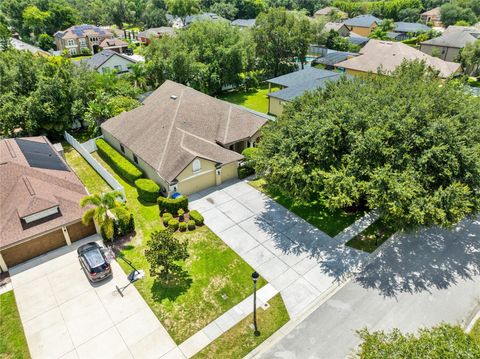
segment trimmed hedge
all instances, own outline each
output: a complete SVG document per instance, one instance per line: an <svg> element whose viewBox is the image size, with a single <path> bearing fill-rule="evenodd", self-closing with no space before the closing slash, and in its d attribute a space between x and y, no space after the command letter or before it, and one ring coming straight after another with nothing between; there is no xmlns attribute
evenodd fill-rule
<svg viewBox="0 0 480 359"><path fill-rule="evenodd" d="M187 230L187 223L183 222L180 222L179 225L179 229L182 233L183 232Z"/></svg>
<svg viewBox="0 0 480 359"><path fill-rule="evenodd" d="M97 139L96 143L100 157L112 166L123 178L132 183L133 183L144 174L132 163L128 159L122 155L115 149L111 146L103 139Z"/></svg>
<svg viewBox="0 0 480 359"><path fill-rule="evenodd" d="M196 227L195 222L194 220L189 220L187 223L187 227L189 231L193 231Z"/></svg>
<svg viewBox="0 0 480 359"><path fill-rule="evenodd" d="M168 223L168 227L172 229L174 231L176 231L179 227L179 221L176 219L172 218Z"/></svg>
<svg viewBox="0 0 480 359"><path fill-rule="evenodd" d="M244 166L245 167L238 167L238 177L239 179L243 179L249 176L254 174L255 172L255 170L253 168Z"/></svg>
<svg viewBox="0 0 480 359"><path fill-rule="evenodd" d="M184 209L182 210L186 211L188 210L188 197L184 196L179 197L175 199L163 197L164 196L160 196L157 200L158 206L159 204L160 213L168 212L171 213L178 213L179 208L180 209Z"/></svg>
<svg viewBox="0 0 480 359"><path fill-rule="evenodd" d="M173 219L173 215L167 212L162 215L162 221L165 226L167 226L169 221L172 219Z"/></svg>
<svg viewBox="0 0 480 359"><path fill-rule="evenodd" d="M203 225L204 219L202 215L196 210L193 210L189 212L189 218L194 221L195 225L199 226Z"/></svg>
<svg viewBox="0 0 480 359"><path fill-rule="evenodd" d="M157 183L149 179L140 178L135 181L135 185L137 188L138 193L140 198L148 202L154 203L157 199L159 194L160 188Z"/></svg>

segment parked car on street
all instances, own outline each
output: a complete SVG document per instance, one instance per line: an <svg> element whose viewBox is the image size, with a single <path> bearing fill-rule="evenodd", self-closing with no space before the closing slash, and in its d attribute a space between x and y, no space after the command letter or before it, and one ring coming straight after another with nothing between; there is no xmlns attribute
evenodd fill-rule
<svg viewBox="0 0 480 359"><path fill-rule="evenodd" d="M102 250L101 246L95 242L91 242L80 246L77 250L78 256L80 263L88 278L92 282L96 282L107 278L112 275L111 267L105 255Z"/></svg>

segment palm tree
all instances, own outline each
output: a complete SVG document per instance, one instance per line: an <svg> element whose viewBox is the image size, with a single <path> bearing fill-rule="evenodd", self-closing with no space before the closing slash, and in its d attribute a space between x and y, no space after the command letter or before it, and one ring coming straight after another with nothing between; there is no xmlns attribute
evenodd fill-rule
<svg viewBox="0 0 480 359"><path fill-rule="evenodd" d="M82 221L86 226L90 223L92 219L102 228L104 235L109 239L113 240L114 234L114 228L115 218L110 210L118 206L119 204L119 200L123 200L123 194L119 191L114 191L102 194L94 194L86 196L80 200L80 207L93 206L85 211L82 217Z"/></svg>

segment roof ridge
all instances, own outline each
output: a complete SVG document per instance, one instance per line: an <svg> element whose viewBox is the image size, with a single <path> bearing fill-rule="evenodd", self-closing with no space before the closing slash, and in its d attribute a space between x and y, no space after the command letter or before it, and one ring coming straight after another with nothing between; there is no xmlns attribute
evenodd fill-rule
<svg viewBox="0 0 480 359"><path fill-rule="evenodd" d="M227 139L228 131L231 119L232 106L229 106L229 109L227 121L225 130L223 142L225 143Z"/></svg>

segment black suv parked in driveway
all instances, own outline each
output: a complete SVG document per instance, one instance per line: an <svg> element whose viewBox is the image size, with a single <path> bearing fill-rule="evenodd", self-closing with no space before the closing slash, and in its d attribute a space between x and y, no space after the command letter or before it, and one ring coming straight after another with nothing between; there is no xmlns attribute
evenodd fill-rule
<svg viewBox="0 0 480 359"><path fill-rule="evenodd" d="M78 257L82 267L90 281L95 282L102 280L112 275L111 267L106 258L104 254L100 245L95 242L91 242L81 246L77 249Z"/></svg>

